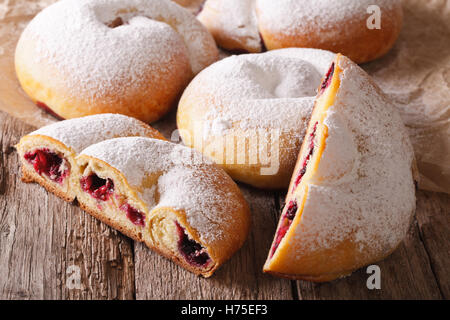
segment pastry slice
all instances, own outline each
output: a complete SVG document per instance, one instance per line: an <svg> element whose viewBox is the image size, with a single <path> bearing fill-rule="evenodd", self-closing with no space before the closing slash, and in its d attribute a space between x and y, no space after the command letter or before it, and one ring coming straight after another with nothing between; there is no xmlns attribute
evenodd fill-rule
<svg viewBox="0 0 450 320"><path fill-rule="evenodd" d="M110 138L128 136L141 136L164 139L159 132L142 122L133 118L117 114L101 114L57 122L39 129L23 137L16 146L22 166L22 181L27 182L37 182L51 192L69 202L74 201L75 193L72 187L74 181L78 179L79 172L75 160L76 155L85 148L90 145Z"/></svg>
<svg viewBox="0 0 450 320"><path fill-rule="evenodd" d="M390 102L367 74L345 56L337 55L319 89L309 126L299 154L277 230L263 271L285 278L318 281L329 281L349 274L360 267L380 260L392 253L405 236L415 209L415 164L413 150L406 130L398 113Z"/></svg>
<svg viewBox="0 0 450 320"><path fill-rule="evenodd" d="M88 147L77 157L76 162L80 169L80 177L74 186L80 206L87 212L137 241L145 242L147 246L167 257L194 273L208 277L243 244L248 234L250 221L249 208L238 187L224 171L192 149L165 141L139 137L126 137L107 140Z"/></svg>

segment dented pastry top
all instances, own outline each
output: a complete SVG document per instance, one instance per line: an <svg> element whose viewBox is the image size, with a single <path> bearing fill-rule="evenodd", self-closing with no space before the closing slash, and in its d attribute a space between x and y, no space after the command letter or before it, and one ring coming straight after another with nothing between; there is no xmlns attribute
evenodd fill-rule
<svg viewBox="0 0 450 320"><path fill-rule="evenodd" d="M328 128L328 135L317 170L309 182L309 188L299 228L295 231L295 239L302 241L292 241L293 252L299 252L308 248L330 248L351 237L359 250L366 252L381 252L387 248L394 248L404 236L415 208L415 190L412 173L414 158L413 150L408 134L399 114L381 91L364 71L346 57L341 57L339 65L342 70L340 74L340 85L333 105L328 109L324 123Z"/></svg>
<svg viewBox="0 0 450 320"><path fill-rule="evenodd" d="M42 135L50 137L61 142L67 147L72 149L75 153L79 153L88 146L107 139L125 136L143 136L164 139L164 137L156 130L134 118L118 114L98 114L89 116L61 121L45 126L29 134L30 135Z"/></svg>
<svg viewBox="0 0 450 320"><path fill-rule="evenodd" d="M129 83L131 87L139 88L146 79L142 73L152 71L155 77L166 71L167 65L182 57L188 61L194 74L213 62L217 59L218 52L212 37L190 12L173 2L164 0L62 0L48 7L35 16L25 29L21 38L34 39L33 44L19 42L18 46L24 45L36 61L35 65L49 64L49 69L67 75L63 78L70 83L61 85L65 88L72 88L72 96L93 97L118 89L116 83ZM49 75L47 81L57 81ZM54 83L57 87L62 84Z"/></svg>
<svg viewBox="0 0 450 320"><path fill-rule="evenodd" d="M224 59L205 69L193 80L184 93L183 99L198 106L198 110L210 106L203 112L197 112L193 115L201 118L195 120L205 121L204 135L216 131L217 124L238 130L276 128L281 130L298 132L300 127L306 128L306 120L309 116L313 105L314 97L322 75L326 71L334 56L331 52L315 49L307 49L293 48L270 51L263 54L253 54L234 56Z"/></svg>
<svg viewBox="0 0 450 320"><path fill-rule="evenodd" d="M203 242L207 244L228 237L220 226L234 218L231 212L236 212L236 206L242 206L242 199L238 188L225 172L217 167L210 161L197 152L190 148L165 141L139 137L126 137L107 140L91 146L82 151L81 156L86 155L103 161L121 172L127 180L128 183L138 191L150 210L161 207L171 207L184 211L189 224L198 231ZM143 186L148 176L156 177L152 186Z"/></svg>

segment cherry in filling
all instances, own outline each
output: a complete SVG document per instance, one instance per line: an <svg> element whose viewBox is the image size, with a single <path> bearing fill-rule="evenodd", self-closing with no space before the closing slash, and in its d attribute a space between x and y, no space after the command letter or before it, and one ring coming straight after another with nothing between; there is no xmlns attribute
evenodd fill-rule
<svg viewBox="0 0 450 320"><path fill-rule="evenodd" d="M69 170L66 166L67 161L60 156L46 148L38 149L31 152L24 153L25 160L32 164L36 172L42 175L43 173L47 176L53 181L58 183L62 183L65 177L69 174Z"/></svg>
<svg viewBox="0 0 450 320"><path fill-rule="evenodd" d="M126 212L127 217L133 224L144 227L145 225L145 214L129 205L130 204L124 203L120 208L121 210Z"/></svg>
<svg viewBox="0 0 450 320"><path fill-rule="evenodd" d="M333 62L325 77L324 81L322 83L320 89L320 93L319 91L320 95L331 83L334 72L335 67L335 63Z"/></svg>
<svg viewBox="0 0 450 320"><path fill-rule="evenodd" d="M306 170L308 163L312 156L314 152L314 148L315 146L314 141L316 133L318 122L316 122L312 131L309 136L310 142L308 147L309 151L303 162L302 167L299 172L294 183L294 189L298 186L301 181L301 180L306 172Z"/></svg>
<svg viewBox="0 0 450 320"><path fill-rule="evenodd" d="M112 180L108 178L109 179L103 179L99 177L95 174L91 174L91 175L83 177L80 180L82 190L88 193L93 197L100 200L105 201L109 199L112 194L114 190L114 184Z"/></svg>
<svg viewBox="0 0 450 320"><path fill-rule="evenodd" d="M178 222L175 221L177 228L179 238L178 243L178 248L183 257L187 260L186 261L192 265L200 267L206 265L210 260L209 256L205 249L200 244L193 240L189 239L183 227L180 226Z"/></svg>
<svg viewBox="0 0 450 320"><path fill-rule="evenodd" d="M272 257L279 245L282 239L283 239L287 232L294 219L297 212L298 208L296 200L293 200L289 202L288 207L286 211L281 219L281 223L276 235L276 238L272 248L271 254L271 258Z"/></svg>

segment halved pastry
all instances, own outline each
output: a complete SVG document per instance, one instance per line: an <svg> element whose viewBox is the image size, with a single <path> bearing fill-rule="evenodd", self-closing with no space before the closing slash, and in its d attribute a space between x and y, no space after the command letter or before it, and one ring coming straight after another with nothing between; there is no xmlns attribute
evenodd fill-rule
<svg viewBox="0 0 450 320"><path fill-rule="evenodd" d="M344 276L365 265L381 260L395 250L406 234L415 210L415 165L413 149L406 130L399 115L391 103L363 70L344 56L337 55L324 79L317 95L313 112L291 181L276 233L263 271L282 277L315 281L328 281Z"/></svg>
<svg viewBox="0 0 450 320"><path fill-rule="evenodd" d="M81 171L80 179L76 182L77 198L81 207L92 215L136 240L145 242L147 246L169 258L190 271L208 277L243 244L248 234L250 221L249 208L238 187L224 171L192 149L165 141L139 137L129 137L107 140L91 146L81 152L76 161Z"/></svg>
<svg viewBox="0 0 450 320"><path fill-rule="evenodd" d="M116 114L100 114L57 122L39 129L23 137L16 146L22 165L22 181L27 182L37 182L51 192L69 202L74 201L75 195L72 185L74 181L78 180L78 170L74 159L78 153L88 146L109 138L128 136L141 136L164 139L160 133L143 122L127 116Z"/></svg>

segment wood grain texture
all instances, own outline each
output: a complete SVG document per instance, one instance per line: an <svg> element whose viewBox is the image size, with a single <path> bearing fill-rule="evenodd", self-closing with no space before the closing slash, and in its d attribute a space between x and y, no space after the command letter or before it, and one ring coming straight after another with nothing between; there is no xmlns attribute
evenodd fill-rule
<svg viewBox="0 0 450 320"><path fill-rule="evenodd" d="M132 299L134 295L134 272L132 244L130 240L83 212L77 206L69 204L50 194L36 184L25 184L20 181L19 164L17 155L13 148L20 137L34 129L3 113L0 113L1 140L0 145L1 150L0 193L0 299ZM72 279L78 269L81 276L81 284L78 289Z"/></svg>
<svg viewBox="0 0 450 320"><path fill-rule="evenodd" d="M448 269L450 265L449 218L450 196L443 194L418 191L416 218L406 239L391 256L378 264L381 269L381 290L368 290L366 284L368 276L364 267L349 277L328 283L318 284L280 279L262 273L262 268L274 234L285 192L266 192L243 185L239 185L251 207L253 224L251 234L241 250L209 279L197 277L149 250L143 244L134 244L129 239L83 212L75 204L69 204L50 194L36 184L25 184L20 181L19 163L13 147L20 137L34 129L0 111L0 295L0 299L406 299L448 299L450 295L449 273ZM155 125L169 139L175 127L175 111ZM81 289L69 289L68 282L73 271L70 266L77 266L81 273Z"/></svg>
<svg viewBox="0 0 450 320"><path fill-rule="evenodd" d="M419 192L416 216L420 232L421 239L428 254L429 260L434 276L436 277L440 292L445 299L450 299L450 248L449 244L450 230L450 196L441 193L425 192Z"/></svg>

